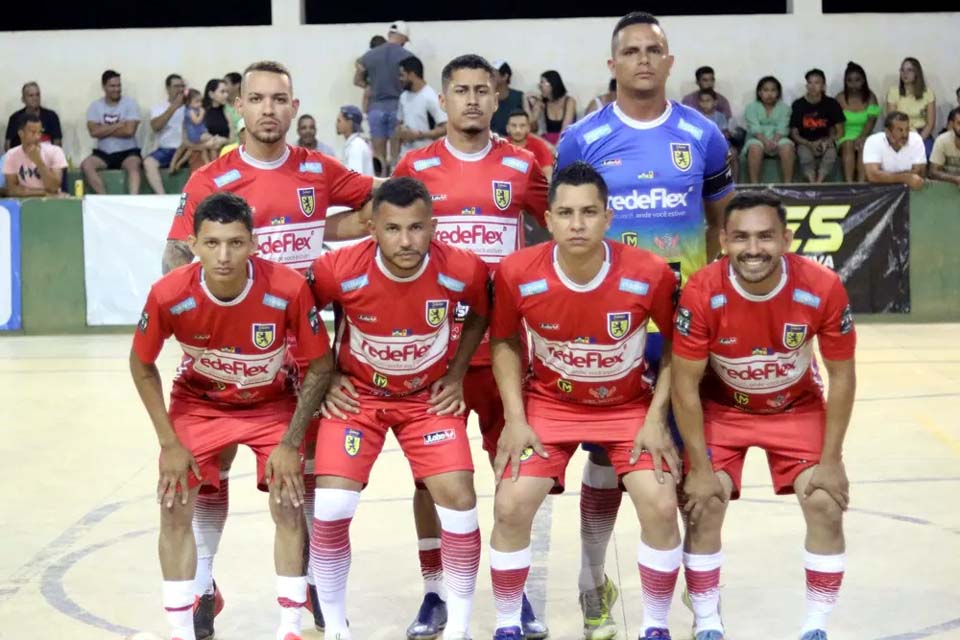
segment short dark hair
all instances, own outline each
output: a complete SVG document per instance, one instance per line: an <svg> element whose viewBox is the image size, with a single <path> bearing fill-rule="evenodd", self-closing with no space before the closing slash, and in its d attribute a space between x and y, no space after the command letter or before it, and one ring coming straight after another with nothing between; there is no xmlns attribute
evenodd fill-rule
<svg viewBox="0 0 960 640"><path fill-rule="evenodd" d="M894 122L901 121L905 121L909 122L909 116L905 113L901 111L892 111L887 114L884 120L884 129L891 129Z"/></svg>
<svg viewBox="0 0 960 640"><path fill-rule="evenodd" d="M38 123L42 125L42 121L39 115L34 114L24 113L17 119L17 123L16 130L19 131L24 129L28 123Z"/></svg>
<svg viewBox="0 0 960 640"><path fill-rule="evenodd" d="M175 80L183 80L181 75L175 73L171 73L166 77L165 82L165 86L169 88Z"/></svg>
<svg viewBox="0 0 960 640"><path fill-rule="evenodd" d="M22 94L30 87L36 87L39 91L39 86L38 82L34 81L28 81L22 85L21 94ZM958 88L958 92L960 92L960 88Z"/></svg>
<svg viewBox="0 0 960 640"><path fill-rule="evenodd" d="M419 180L409 177L394 177L389 179L377 188L373 198L373 210L375 214L383 202L399 207L408 207L418 200L423 201L432 214L432 198L425 185Z"/></svg>
<svg viewBox="0 0 960 640"><path fill-rule="evenodd" d="M812 68L806 72L804 76L805 80L809 82L810 76L814 75L819 76L824 83L826 83L826 79L825 74L821 69L817 68Z"/></svg>
<svg viewBox="0 0 960 640"><path fill-rule="evenodd" d="M625 15L618 20L613 30L611 40L611 48L615 53L615 44L620 31L630 26L637 24L646 24L660 26L659 20L654 16L648 12L636 11Z"/></svg>
<svg viewBox="0 0 960 640"><path fill-rule="evenodd" d="M252 211L248 203L240 196L234 193L222 191L208 196L197 206L194 215L193 232L196 237L204 220L225 224L236 222L241 222L248 231L253 232Z"/></svg>
<svg viewBox="0 0 960 640"><path fill-rule="evenodd" d="M714 69L710 66L705 65L700 67L696 69L695 74L695 78L698 83L702 76L708 74L715 75Z"/></svg>
<svg viewBox="0 0 960 640"><path fill-rule="evenodd" d="M529 114L523 109L515 109L509 113L508 117L508 121L514 117L523 116L529 120Z"/></svg>
<svg viewBox="0 0 960 640"><path fill-rule="evenodd" d="M960 115L960 107L954 107L948 114L947 118L947 122L951 122L952 121L959 115Z"/></svg>
<svg viewBox="0 0 960 640"><path fill-rule="evenodd" d="M371 39L369 43L369 48L372 49L383 44L387 42L386 38L381 35L374 35Z"/></svg>
<svg viewBox="0 0 960 640"><path fill-rule="evenodd" d="M548 195L548 203L551 207L555 200L559 186L564 185L577 186L591 184L595 186L605 206L608 199L608 188L603 178L597 170L589 164L583 161L577 161L555 172L549 188Z"/></svg>
<svg viewBox="0 0 960 640"><path fill-rule="evenodd" d="M231 84L241 84L243 76L238 72L229 72L224 75L224 80L228 81Z"/></svg>
<svg viewBox="0 0 960 640"><path fill-rule="evenodd" d="M245 78L247 74L257 71L269 72L287 76L292 91L292 77L288 69L282 64L276 61L262 60L250 64L244 71L241 77L241 80Z"/></svg>
<svg viewBox="0 0 960 640"><path fill-rule="evenodd" d="M740 210L745 210L760 206L767 206L776 210L780 222L785 226L786 224L786 211L779 196L769 190L744 190L736 193L726 206L724 210L724 216L723 221L725 227L733 212Z"/></svg>
<svg viewBox="0 0 960 640"><path fill-rule="evenodd" d="M424 69L422 61L415 56L411 56L406 58L399 63L400 68L409 73L414 73L418 78L423 79L424 75Z"/></svg>
<svg viewBox="0 0 960 640"><path fill-rule="evenodd" d="M474 54L466 54L456 57L445 65L441 73L442 87L444 89L448 86L454 72L461 69L480 69L486 71L493 80L495 70L489 62L481 56Z"/></svg>
<svg viewBox="0 0 960 640"><path fill-rule="evenodd" d="M705 89L699 89L697 92L698 98L702 97L706 95L716 100L717 96L715 90L711 88Z"/></svg>
<svg viewBox="0 0 960 640"><path fill-rule="evenodd" d="M114 78L120 78L120 73L110 69L109 69L104 71L101 75L101 85L103 86L109 81Z"/></svg>
<svg viewBox="0 0 960 640"><path fill-rule="evenodd" d="M299 117L297 121L298 125L298 126L304 121L302 120L308 119L308 118L315 121L315 118L310 114L304 114L300 116Z"/></svg>
<svg viewBox="0 0 960 640"><path fill-rule="evenodd" d="M512 69L507 62L503 62L497 70L501 75L505 75L512 79ZM960 89L957 90L960 91Z"/></svg>
<svg viewBox="0 0 960 640"><path fill-rule="evenodd" d="M760 102L760 92L764 84L773 83L777 90L778 96L778 100L782 98L782 86L778 79L772 75L768 75L761 78L758 82L756 88L756 100Z"/></svg>

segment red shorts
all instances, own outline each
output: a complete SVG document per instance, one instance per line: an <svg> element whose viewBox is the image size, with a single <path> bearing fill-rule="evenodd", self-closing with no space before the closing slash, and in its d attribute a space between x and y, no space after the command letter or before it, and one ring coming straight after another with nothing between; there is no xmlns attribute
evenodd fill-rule
<svg viewBox="0 0 960 640"><path fill-rule="evenodd" d="M322 419L317 438L315 461L315 474L344 477L366 485L373 465L383 447L387 431L392 429L410 465L416 481L439 474L456 471L474 471L467 434L465 416L437 416L427 413L429 393L415 397L395 398L382 398L361 394L359 401L361 413L351 416L348 420Z"/></svg>
<svg viewBox="0 0 960 640"><path fill-rule="evenodd" d="M236 444L246 445L255 453L257 461L257 487L262 491L268 491L264 476L267 458L279 443L289 424L291 415L270 415L246 417L229 416L217 417L178 414L170 416L174 429L180 441L194 457L200 468L202 480L198 480L192 472L188 474L190 488L202 485L201 492L212 492L219 489L220 477L220 454L223 449Z"/></svg>
<svg viewBox="0 0 960 640"><path fill-rule="evenodd" d="M504 425L504 416L503 407L491 366L470 367L463 381L464 397L468 412L472 411L477 415L481 433L483 449L490 455L495 455L499 438Z"/></svg>
<svg viewBox="0 0 960 640"><path fill-rule="evenodd" d="M527 421L540 438L549 457L542 458L530 449L526 450L521 459L520 476L553 478L555 483L552 493L561 493L564 489L565 470L570 459L582 442L590 442L605 450L617 474L621 478L632 471L654 470L654 462L649 452L644 452L632 466L629 460L635 437L645 420L647 407L646 401L611 407L600 407L577 405L540 398L536 396L528 396L526 405ZM503 477L510 477L509 467ZM671 469L664 463L664 472Z"/></svg>
<svg viewBox="0 0 960 640"><path fill-rule="evenodd" d="M794 413L790 412L775 414L754 414L708 405L704 406L704 425L706 442L714 471L723 471L728 474L733 482L732 500L739 497L744 460L748 449L754 446L765 450L776 495L786 495L794 493L793 484L800 472L819 463L824 439L826 415L823 410L811 410Z"/></svg>

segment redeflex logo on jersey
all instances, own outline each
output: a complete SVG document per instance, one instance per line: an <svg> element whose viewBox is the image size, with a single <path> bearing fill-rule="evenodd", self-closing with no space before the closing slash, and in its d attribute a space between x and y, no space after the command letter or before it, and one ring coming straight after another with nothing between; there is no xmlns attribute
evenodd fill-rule
<svg viewBox="0 0 960 640"><path fill-rule="evenodd" d="M436 217L437 225L435 238L439 241L472 251L483 259L499 259L508 255L517 249L517 217L510 218L479 215L442 215Z"/></svg>
<svg viewBox="0 0 960 640"><path fill-rule="evenodd" d="M768 355L756 355L740 358L725 358L714 354L710 354L710 365L715 372L727 385L736 390L747 393L772 393L788 388L802 378L809 368L812 356L812 348L809 343L797 350L785 353L772 353Z"/></svg>
<svg viewBox="0 0 960 640"><path fill-rule="evenodd" d="M268 385L274 380L283 362L284 346L267 353L259 353L247 355L219 350L207 350L199 349L180 343L183 349L193 360L193 372L197 373L217 382L236 385L240 387L252 387Z"/></svg>
<svg viewBox="0 0 960 640"><path fill-rule="evenodd" d="M254 233L259 255L268 260L294 268L306 268L317 257L322 254L322 249L325 221L311 221L288 224L279 224L255 228Z"/></svg>
<svg viewBox="0 0 960 640"><path fill-rule="evenodd" d="M588 382L614 381L620 379L642 364L646 332L644 327L616 343L608 345L592 343L581 343L569 341L554 341L546 339L531 329L529 332L534 355L543 365L567 379L575 381Z"/></svg>
<svg viewBox="0 0 960 640"><path fill-rule="evenodd" d="M688 193L672 192L658 186L647 191L641 191L634 189L625 195L612 195L608 197L608 206L615 211L634 210L664 210L688 207Z"/></svg>
<svg viewBox="0 0 960 640"><path fill-rule="evenodd" d="M387 336L377 336L362 332L350 321L349 327L351 355L375 369L389 375L410 375L424 371L446 356L449 344L449 323L444 323L435 331L425 335Z"/></svg>

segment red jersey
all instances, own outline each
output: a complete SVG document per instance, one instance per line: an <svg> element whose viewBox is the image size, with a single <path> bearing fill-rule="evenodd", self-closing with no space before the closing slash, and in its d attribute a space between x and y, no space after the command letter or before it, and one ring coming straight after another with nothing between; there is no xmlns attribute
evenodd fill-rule
<svg viewBox="0 0 960 640"><path fill-rule="evenodd" d="M293 387L294 377L287 367L285 334L296 336L299 355L308 360L320 357L329 350L326 332L305 279L293 270L253 256L248 263L248 283L241 295L226 303L210 294L203 279L202 265L198 262L173 270L154 284L150 291L134 337L133 348L143 363L154 363L165 340L173 334L184 352L171 392L170 412L209 416L240 415L267 415L280 411L292 411L296 403Z"/></svg>
<svg viewBox="0 0 960 640"><path fill-rule="evenodd" d="M468 305L479 315L485 317L489 314L487 266L477 257L466 251L433 241L421 268L415 275L402 279L390 273L382 262L376 242L372 238L325 254L314 262L307 274L317 301L322 305L338 302L344 312L338 326L334 348L339 370L349 375L354 385L367 393L383 396L408 395L427 388L446 373L454 311L458 301Z"/></svg>
<svg viewBox="0 0 960 640"><path fill-rule="evenodd" d="M538 162L541 167L552 167L555 159L555 152L552 146L542 138L533 134L529 134L526 139L524 145L518 146L531 152Z"/></svg>
<svg viewBox="0 0 960 640"><path fill-rule="evenodd" d="M674 354L692 360L710 360L701 388L701 396L706 400L743 411L767 413L823 407L823 394L812 346L813 337L818 336L821 354L828 360L847 360L854 356L856 337L848 296L839 277L833 272L809 259L791 253L783 256L783 277L775 289L766 296L750 295L738 285L727 256L694 273L684 288L676 315L674 335Z"/></svg>
<svg viewBox="0 0 960 640"><path fill-rule="evenodd" d="M362 206L372 193L373 178L348 170L338 161L319 152L289 145L284 155L275 162L266 163L255 160L239 148L206 165L192 174L185 186L168 238L176 240L185 240L192 234L195 208L204 198L217 191L229 191L242 196L253 209L253 231L260 257L300 270L304 269L322 253L326 212L329 206L343 206L356 209Z"/></svg>
<svg viewBox="0 0 960 640"><path fill-rule="evenodd" d="M648 251L605 240L606 257L603 267L591 283L578 285L565 276L556 261L556 245L552 241L524 249L504 260L495 276L494 306L490 332L494 339L508 338L526 330L533 376L528 382L529 393L559 401L587 405L618 405L641 398L649 393L649 384L643 380L644 352L648 322L651 318L661 326L670 326L677 283L673 272L663 259Z"/></svg>

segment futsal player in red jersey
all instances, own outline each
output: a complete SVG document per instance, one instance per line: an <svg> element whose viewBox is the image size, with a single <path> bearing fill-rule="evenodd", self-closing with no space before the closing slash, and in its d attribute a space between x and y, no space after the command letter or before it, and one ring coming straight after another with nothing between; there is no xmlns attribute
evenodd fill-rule
<svg viewBox="0 0 960 640"><path fill-rule="evenodd" d="M792 241L784 207L775 195L761 192L736 195L726 207L720 239L727 256L695 273L685 286L676 315L672 385L673 409L684 444L688 467L684 487L689 524L684 573L695 614L696 640L722 640L724 631L718 610L722 528L727 501L739 497L744 458L749 447L764 448L776 494L797 494L805 520L806 617L800 633L802 640L826 640L826 621L836 602L846 563L842 517L849 504L849 486L842 459L842 446L854 403L856 334L846 291L838 275L813 261L788 251ZM813 349L815 336L831 383L826 403Z"/></svg>
<svg viewBox="0 0 960 640"><path fill-rule="evenodd" d="M670 333L666 328L660 380L653 392L645 378L644 349L650 320L669 328L677 282L667 262L652 252L605 239L613 213L607 208L607 189L600 174L587 163L576 162L555 173L546 220L554 241L521 250L503 261L495 276L494 307L491 324L493 370L503 400L506 424L499 442L494 471L499 482L495 502L495 524L491 539L491 571L497 615L495 640L521 639L521 591L531 564L530 535L534 515L547 493L563 490L566 465L580 444L588 441L604 448L636 507L643 534L637 550L644 605L642 638L669 638L666 621L683 554L676 515L676 474L679 464L668 434ZM526 379L523 367L521 337L525 332L529 347L532 374ZM667 468L650 451L669 450Z"/></svg>
<svg viewBox="0 0 960 640"><path fill-rule="evenodd" d="M300 640L301 609L307 599L307 584L303 569L304 522L302 508L304 490L301 460L304 433L328 386L333 364L325 331L308 285L299 273L255 256L251 209L243 199L233 194L214 194L197 206L190 245L200 261L166 275L151 288L134 337L130 366L135 385L154 426L161 447L157 499L161 502L160 557L164 578L163 601L175 640L194 640L194 576L198 557L190 520L199 491L218 488L221 450L241 443L250 447L257 456L257 487L270 491L270 511L276 525L274 552L281 617L276 640ZM172 386L169 412L164 404L160 375L154 363L166 339L174 335L185 353ZM289 367L286 335L296 336L300 356L310 362L298 401Z"/></svg>
<svg viewBox="0 0 960 640"><path fill-rule="evenodd" d="M345 414L329 402L318 433L316 457L317 495L311 544L311 563L326 624L326 638L351 638L346 621L346 585L350 562L349 528L363 488L389 430L393 431L410 463L415 480L423 483L431 493L439 515L449 617L442 635L445 640L469 639L469 624L480 554L480 539L469 442L466 433L462 383L471 356L485 332L488 309L488 273L486 265L473 253L433 240L435 225L431 212L431 197L421 182L403 177L389 179L375 195L370 240L327 254L315 261L307 275L318 303L336 302L344 310L337 329L335 350L338 370L356 393L357 413ZM471 307L453 360L449 360L454 309L459 302Z"/></svg>

